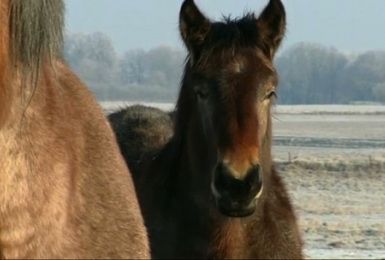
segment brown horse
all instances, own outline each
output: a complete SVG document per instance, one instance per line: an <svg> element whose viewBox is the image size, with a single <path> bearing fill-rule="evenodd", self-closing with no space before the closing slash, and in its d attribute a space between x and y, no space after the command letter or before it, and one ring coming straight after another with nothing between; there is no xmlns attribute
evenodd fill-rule
<svg viewBox="0 0 385 260"><path fill-rule="evenodd" d="M176 111L173 137L155 157L148 157L133 172L134 179L149 235L152 254L154 258L302 258L302 243L295 217L288 195L280 178L274 169L271 155L272 126L270 108L276 95L277 74L273 64L273 58L284 36L286 22L284 7L280 0L271 0L258 18L251 14L236 20L227 19L223 22L211 22L200 12L192 0L185 0L180 11L180 32L189 52ZM136 129L144 128L137 119L139 125L124 129L129 137L135 131L137 139L145 143L152 131L141 131L139 135ZM151 119L144 112L142 122ZM124 137L120 132L119 141L122 146ZM155 150L148 146L147 153L152 154Z"/></svg>
<svg viewBox="0 0 385 260"><path fill-rule="evenodd" d="M137 173L143 165L143 163L155 157L171 137L173 132L171 115L159 109L141 105L134 105L120 110L109 115L108 118L117 138L121 152L130 168L131 172Z"/></svg>
<svg viewBox="0 0 385 260"><path fill-rule="evenodd" d="M102 258L106 257L145 258L150 257L147 235L131 178L119 150L111 129L94 97L61 59L62 37L64 14L64 3L59 0L0 0L0 207L0 257L5 258Z"/></svg>

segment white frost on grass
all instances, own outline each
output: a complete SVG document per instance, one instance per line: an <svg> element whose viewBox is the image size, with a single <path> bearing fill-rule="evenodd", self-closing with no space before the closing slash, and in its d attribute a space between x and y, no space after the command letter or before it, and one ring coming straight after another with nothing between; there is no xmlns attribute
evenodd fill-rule
<svg viewBox="0 0 385 260"><path fill-rule="evenodd" d="M305 251L305 255L310 259L384 259L385 257L385 250L366 250L346 249L310 249Z"/></svg>
<svg viewBox="0 0 385 260"><path fill-rule="evenodd" d="M274 108L275 113L282 114L385 114L385 105L279 105Z"/></svg>

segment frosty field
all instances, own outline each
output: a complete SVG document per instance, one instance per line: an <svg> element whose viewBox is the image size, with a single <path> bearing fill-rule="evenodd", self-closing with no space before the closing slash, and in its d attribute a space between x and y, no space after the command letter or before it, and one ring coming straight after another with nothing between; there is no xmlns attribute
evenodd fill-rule
<svg viewBox="0 0 385 260"><path fill-rule="evenodd" d="M328 107L319 106L315 108L297 107L281 109L275 114L274 127L274 143L273 152L280 171L286 182L296 207L308 254L312 258L385 258L385 116L382 111L383 107L374 107L352 106L340 107L335 111L330 111Z"/></svg>
<svg viewBox="0 0 385 260"><path fill-rule="evenodd" d="M380 258L385 259L385 106L326 106L279 106L274 108L273 130L274 136L273 155L280 173L284 179L286 183L296 209L304 239L307 256L311 258ZM102 104L107 113L121 107L133 104L128 102L107 102ZM145 103L168 111L173 108L173 104L157 103Z"/></svg>

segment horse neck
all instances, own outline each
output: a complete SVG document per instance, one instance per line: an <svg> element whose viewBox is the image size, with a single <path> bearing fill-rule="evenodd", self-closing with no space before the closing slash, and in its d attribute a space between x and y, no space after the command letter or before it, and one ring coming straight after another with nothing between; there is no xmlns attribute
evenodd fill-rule
<svg viewBox="0 0 385 260"><path fill-rule="evenodd" d="M211 232L211 242L209 255L212 256L209 258L220 259L243 258L242 255L246 257L245 253L247 252L247 242L246 236L247 236L245 228L244 219L234 218L227 218L220 215L214 223L213 228Z"/></svg>
<svg viewBox="0 0 385 260"><path fill-rule="evenodd" d="M42 107L48 99L47 95L52 94L48 89L50 84L47 84L47 74L53 72L49 65L43 65L42 67L31 72L26 69L16 69L11 72L5 73L3 79L6 79L1 82L1 89L0 98L6 98L6 102L0 104L6 113L3 113L0 128L7 129L5 128L11 129L16 128L21 129L23 123L28 122L28 117L39 115Z"/></svg>

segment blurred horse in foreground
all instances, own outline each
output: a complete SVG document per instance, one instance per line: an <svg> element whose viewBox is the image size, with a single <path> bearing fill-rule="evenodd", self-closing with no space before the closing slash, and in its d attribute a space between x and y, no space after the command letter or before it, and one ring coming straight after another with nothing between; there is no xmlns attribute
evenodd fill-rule
<svg viewBox="0 0 385 260"><path fill-rule="evenodd" d="M0 257L5 258L146 258L150 257L147 236L131 177L120 153L112 131L101 109L93 96L62 60L64 4L61 0L0 0L0 207Z"/></svg>

